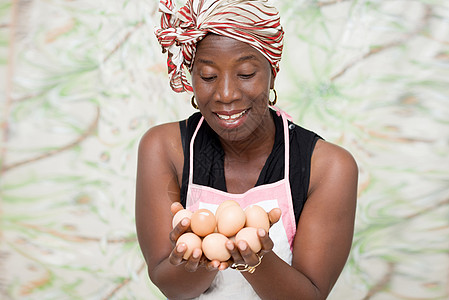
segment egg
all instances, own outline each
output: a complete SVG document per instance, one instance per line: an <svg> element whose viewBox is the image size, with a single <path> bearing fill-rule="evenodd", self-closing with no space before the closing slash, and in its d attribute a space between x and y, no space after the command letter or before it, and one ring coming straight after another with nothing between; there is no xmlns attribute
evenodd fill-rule
<svg viewBox="0 0 449 300"><path fill-rule="evenodd" d="M195 234L191 232L188 232L183 234L177 239L176 245L180 244L181 243L185 243L187 249L183 256L183 258L187 260L190 256L195 248L202 248L202 242L200 237L199 237Z"/></svg>
<svg viewBox="0 0 449 300"><path fill-rule="evenodd" d="M222 210L219 215L217 221L217 229L219 233L223 234L228 237L235 235L238 231L244 227L246 221L245 214L242 208L238 205L229 205Z"/></svg>
<svg viewBox="0 0 449 300"><path fill-rule="evenodd" d="M255 205L251 205L245 209L246 222L245 226L247 227L262 228L267 232L268 232L270 227L270 223L269 218L267 213L261 206Z"/></svg>
<svg viewBox="0 0 449 300"><path fill-rule="evenodd" d="M240 206L239 203L233 200L227 200L223 202L218 206L218 207L215 213L216 218L218 219L219 217L220 212L225 208L229 206L234 205Z"/></svg>
<svg viewBox="0 0 449 300"><path fill-rule="evenodd" d="M213 233L208 235L203 239L202 244L202 249L205 256L210 260L217 260L221 262L227 261L231 256L225 245L228 240L228 238L222 234L218 233Z"/></svg>
<svg viewBox="0 0 449 300"><path fill-rule="evenodd" d="M217 223L214 215L210 210L206 209L199 209L194 212L193 213L191 217L191 228L194 233L201 237L203 237L209 234L214 232Z"/></svg>
<svg viewBox="0 0 449 300"><path fill-rule="evenodd" d="M242 229L236 234L235 239L237 245L239 241L243 240L247 242L252 251L256 253L260 251L262 246L261 245L259 237L257 233L257 228L250 227L246 227Z"/></svg>
<svg viewBox="0 0 449 300"><path fill-rule="evenodd" d="M173 229L182 219L187 218L191 219L192 214L193 214L190 210L186 209L180 209L174 216L173 215L172 224Z"/></svg>

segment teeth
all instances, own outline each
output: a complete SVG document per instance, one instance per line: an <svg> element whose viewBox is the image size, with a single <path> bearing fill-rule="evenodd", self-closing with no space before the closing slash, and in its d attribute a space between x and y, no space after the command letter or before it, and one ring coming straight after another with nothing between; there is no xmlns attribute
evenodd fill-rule
<svg viewBox="0 0 449 300"><path fill-rule="evenodd" d="M246 111L246 110L241 112L230 116L217 114L218 117L223 120L234 120L242 116Z"/></svg>

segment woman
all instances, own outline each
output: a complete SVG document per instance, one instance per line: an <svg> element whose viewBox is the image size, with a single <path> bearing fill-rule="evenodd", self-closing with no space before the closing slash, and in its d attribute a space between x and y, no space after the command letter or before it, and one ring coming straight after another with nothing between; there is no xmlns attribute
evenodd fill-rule
<svg viewBox="0 0 449 300"><path fill-rule="evenodd" d="M215 299L326 299L343 268L349 253L353 235L358 171L355 161L347 151L320 138L316 134L287 121L285 114L270 108L276 101L268 99L279 67L282 48L283 33L278 12L264 0L190 1L175 14L171 1L161 1L162 23L156 34L163 48L169 52L168 62L171 87L176 91L193 91L192 104L200 110L187 120L153 127L142 138L139 148L136 200L136 219L139 242L147 264L151 280L170 299L206 298ZM184 219L172 230L172 214L184 206L193 210L205 206L215 208L226 199L237 200L242 207L258 203L268 212L272 226L269 231L257 229L263 250L255 254L243 240L236 244L229 240L226 246L232 257L231 262L208 261L198 247L186 261L182 257L186 250L185 244L175 245L177 238L191 227L189 219ZM190 70L192 86L188 81L183 68ZM235 269L229 268L233 263L241 267Z"/></svg>

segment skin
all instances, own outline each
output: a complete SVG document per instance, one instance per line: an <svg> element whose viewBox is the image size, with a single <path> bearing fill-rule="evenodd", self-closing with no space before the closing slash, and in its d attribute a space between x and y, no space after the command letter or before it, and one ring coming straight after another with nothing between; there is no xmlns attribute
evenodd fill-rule
<svg viewBox="0 0 449 300"><path fill-rule="evenodd" d="M342 270L349 254L353 235L356 201L358 169L353 157L344 149L328 142L320 140L316 144L312 157L308 198L301 215L294 241L292 265L288 265L272 251L273 243L268 234L262 229L257 230L263 248L259 254L264 256L262 262L253 274L241 273L262 299L295 299L326 299ZM199 109L212 129L218 134L225 153L225 177L228 193L242 193L253 187L265 162L273 147L275 131L274 123L268 109L268 94L274 83L269 63L259 52L248 45L230 38L209 34L198 45L192 72L192 84ZM227 268L231 262L208 261L202 254L201 249L195 249L188 261L181 259L186 249L183 243L175 247L176 239L190 227L189 219L183 219L173 230L171 223L173 214L183 207L179 203L183 164L183 154L178 122L153 127L143 136L139 148L136 197L136 223L139 242L147 264L150 278L169 299L185 299L199 296L208 289L218 270ZM238 245L230 241L226 245L234 262L254 265L260 260L242 240ZM246 112L236 127L220 120L217 114L233 114L242 111ZM278 222L281 212L276 208L269 213L271 223Z"/></svg>

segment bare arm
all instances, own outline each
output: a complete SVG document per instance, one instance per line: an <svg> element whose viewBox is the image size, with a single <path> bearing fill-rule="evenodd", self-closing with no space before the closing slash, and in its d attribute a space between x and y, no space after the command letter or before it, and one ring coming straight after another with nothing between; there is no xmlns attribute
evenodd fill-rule
<svg viewBox="0 0 449 300"><path fill-rule="evenodd" d="M189 260L188 265L184 262L178 265L173 265L173 256L182 257L182 253L178 253L169 237L176 240L177 236L190 225L180 226L172 233L172 216L170 212L171 203L180 201L180 190L178 178L182 172L183 156L178 123L171 123L151 128L140 141L138 160L136 195L136 224L139 243L148 266L149 275L153 283L170 299L190 298L200 295L209 287L217 271L210 271L203 267L196 268L201 258ZM196 272L188 272L189 267Z"/></svg>
<svg viewBox="0 0 449 300"><path fill-rule="evenodd" d="M356 202L358 170L355 162L351 155L342 148L323 141L318 141L312 157L311 180L308 199L302 212L294 242L292 266L290 266L278 257L271 251L265 255L261 263L253 274L242 273L262 299L326 299L339 276L346 262L351 247L354 225ZM258 258L248 249L240 249L241 256L250 265L257 264ZM272 241L265 236L260 235L261 242L268 244ZM239 243L238 247L245 246Z"/></svg>

